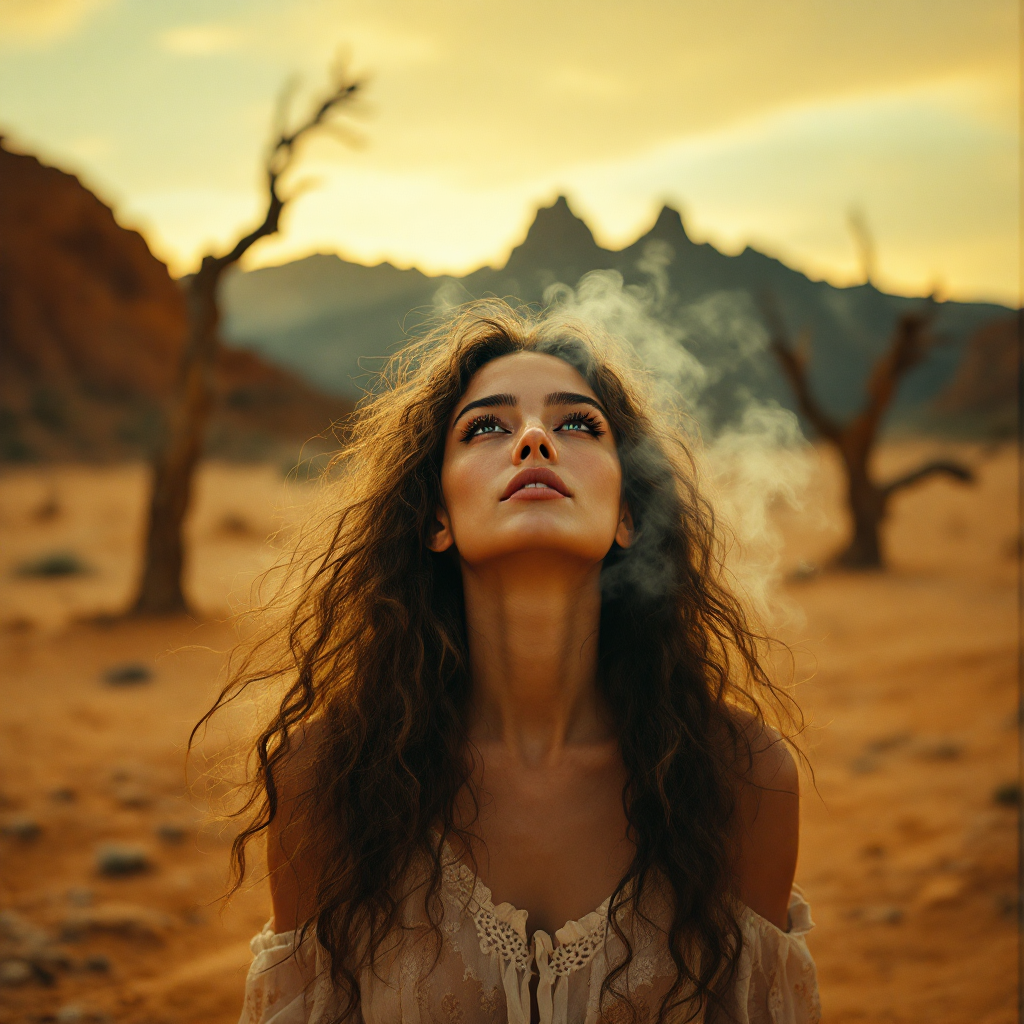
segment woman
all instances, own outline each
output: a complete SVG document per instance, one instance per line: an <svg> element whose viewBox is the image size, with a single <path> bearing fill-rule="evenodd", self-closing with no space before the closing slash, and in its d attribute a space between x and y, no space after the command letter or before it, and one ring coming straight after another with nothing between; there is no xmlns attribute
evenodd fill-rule
<svg viewBox="0 0 1024 1024"><path fill-rule="evenodd" d="M495 302L470 307L392 364L387 386L363 403L341 458L340 482L324 537L309 545L278 663L249 658L217 707L251 683L279 674L288 689L258 743L252 821L235 842L235 866L241 879L247 841L265 832L274 919L255 939L242 1022L288 1024L334 1021L589 1024L599 1021L729 1020L797 1024L818 1019L815 973L803 936L811 927L808 906L792 886L797 853L798 785L794 759L761 710L782 706L762 666L763 646L725 585L712 514L695 489L692 463L679 435L658 423L634 374L614 361L583 325L556 318L528 319Z"/></svg>

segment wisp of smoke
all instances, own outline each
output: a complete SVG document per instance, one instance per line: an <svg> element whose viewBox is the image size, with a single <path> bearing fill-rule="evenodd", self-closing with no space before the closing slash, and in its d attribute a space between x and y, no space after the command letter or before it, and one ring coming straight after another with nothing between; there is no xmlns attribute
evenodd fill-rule
<svg viewBox="0 0 1024 1024"><path fill-rule="evenodd" d="M763 624L775 627L800 615L778 593L783 538L770 512L782 502L799 509L811 469L810 450L795 415L775 402L756 399L748 389L736 388L731 395L732 410L724 423L711 401L708 389L722 378L723 366L757 358L766 351L768 337L744 293L716 293L690 306L679 305L669 287L667 269L674 254L665 242L651 242L638 266L647 279L640 285L626 285L618 271L594 271L583 277L575 289L561 283L550 286L544 297L551 316L580 319L592 325L612 345L623 348L617 354L643 371L659 412L687 436L700 473L702 490L713 506L727 542L726 565L734 585ZM638 553L632 571L643 577L645 587L656 587L663 568ZM718 358L709 366L694 353L714 350Z"/></svg>

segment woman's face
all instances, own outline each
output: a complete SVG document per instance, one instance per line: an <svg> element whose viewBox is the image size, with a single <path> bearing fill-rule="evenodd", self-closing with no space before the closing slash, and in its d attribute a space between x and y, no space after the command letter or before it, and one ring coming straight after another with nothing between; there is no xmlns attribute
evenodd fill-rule
<svg viewBox="0 0 1024 1024"><path fill-rule="evenodd" d="M516 353L490 361L474 375L448 422L441 478L443 506L436 511L439 525L429 546L439 552L454 545L464 563L474 565L530 551L547 551L590 563L600 563L616 540L623 547L630 543L631 522L622 497L621 469L608 418L594 392L576 370L557 357L536 353Z"/></svg>

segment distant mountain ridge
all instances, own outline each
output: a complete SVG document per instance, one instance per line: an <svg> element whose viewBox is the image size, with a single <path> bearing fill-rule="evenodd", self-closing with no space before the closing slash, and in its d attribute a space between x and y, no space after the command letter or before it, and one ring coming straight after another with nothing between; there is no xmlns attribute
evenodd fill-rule
<svg viewBox="0 0 1024 1024"><path fill-rule="evenodd" d="M371 380L372 371L440 304L493 294L540 305L549 286L558 282L575 287L583 275L594 270L616 270L627 285L649 282L652 253L662 262L676 314L708 298L750 323L758 326L761 295L771 292L794 334L807 326L813 333L812 382L823 403L839 416L849 415L860 405L864 380L872 362L886 346L898 314L924 300L882 293L871 285L841 288L815 280L750 247L733 257L689 238L677 210L664 206L652 227L632 244L616 252L599 246L585 222L574 214L564 196L538 211L526 237L500 269L484 267L462 277L430 277L415 269L400 270L385 262L372 268L323 254L279 266L234 275L224 285L225 335L234 344L252 348L298 372L319 387L354 399ZM1007 314L1007 307L984 303L941 302L937 305L935 329L942 341L905 382L896 405L896 413L911 411L934 397L953 376L969 337L982 325ZM792 406L791 397L769 354L763 352L744 365L735 365L735 351L718 336L696 334L688 342L702 362L715 368L723 409L739 389Z"/></svg>

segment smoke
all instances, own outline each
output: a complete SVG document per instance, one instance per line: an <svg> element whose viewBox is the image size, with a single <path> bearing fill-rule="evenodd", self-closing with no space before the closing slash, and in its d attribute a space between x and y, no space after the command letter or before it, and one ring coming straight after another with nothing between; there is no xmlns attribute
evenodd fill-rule
<svg viewBox="0 0 1024 1024"><path fill-rule="evenodd" d="M638 266L645 278L641 284L626 285L618 271L594 271L581 278L575 290L563 284L552 285L543 296L552 316L582 319L619 351L615 353L639 370L649 386L653 406L686 438L697 465L700 490L713 506L726 543L726 565L733 586L765 625L777 626L799 614L778 595L783 540L772 513L783 503L800 509L811 467L810 450L794 413L772 400L758 399L746 384L733 382L738 368L747 363L753 370L765 357L769 338L745 292L718 292L690 305L681 304L670 288L667 271L674 254L665 242L651 242ZM647 545L650 555L638 550L632 559L633 582L649 591L662 585L665 571L651 556L656 545ZM657 517L645 528L658 530Z"/></svg>

